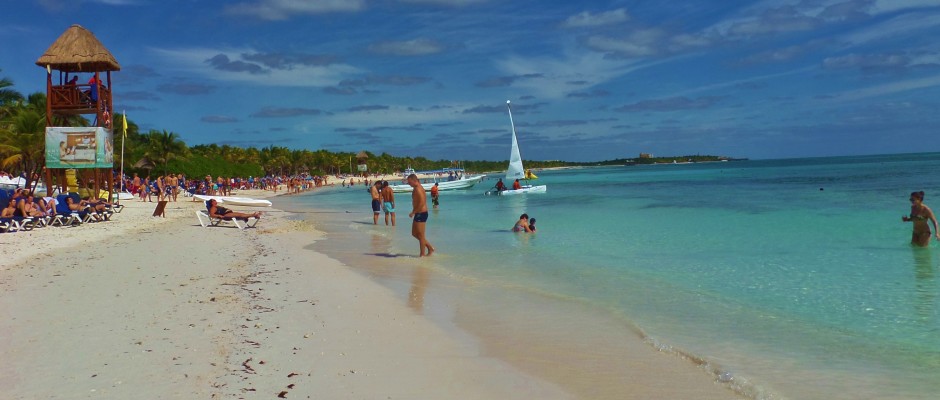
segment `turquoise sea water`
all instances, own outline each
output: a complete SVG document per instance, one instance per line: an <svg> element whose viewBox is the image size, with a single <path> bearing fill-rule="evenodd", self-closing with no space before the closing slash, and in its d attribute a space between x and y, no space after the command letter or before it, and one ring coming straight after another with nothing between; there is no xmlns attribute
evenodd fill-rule
<svg viewBox="0 0 940 400"><path fill-rule="evenodd" d="M916 189L927 192L926 204L940 208L940 153L919 154L576 169L540 172L538 184L548 184L547 194L510 197L482 196L482 192L495 182L489 180L468 191L442 192L440 209L432 212L427 235L444 259L438 263L446 272L513 290L531 290L583 302L629 319L660 347L701 358L719 370L722 380L730 381L755 398L878 398L933 399L940 390L940 250L936 241L926 250L910 247L910 224L901 223L901 216L909 212L908 194ZM372 235L370 201L362 185L355 188L323 191L287 200L295 206L337 210L328 229L347 229ZM382 234L390 256L417 253L417 243L409 234L409 194L398 194L400 229ZM532 236L507 232L523 211L538 219L538 232Z"/></svg>

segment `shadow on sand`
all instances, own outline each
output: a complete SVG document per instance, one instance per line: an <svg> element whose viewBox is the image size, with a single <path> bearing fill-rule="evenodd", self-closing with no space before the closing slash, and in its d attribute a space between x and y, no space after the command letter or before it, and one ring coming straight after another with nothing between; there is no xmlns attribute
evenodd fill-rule
<svg viewBox="0 0 940 400"><path fill-rule="evenodd" d="M376 256L388 258L392 258L405 257L413 258L417 257L415 255L407 254L382 253L363 253L366 255Z"/></svg>

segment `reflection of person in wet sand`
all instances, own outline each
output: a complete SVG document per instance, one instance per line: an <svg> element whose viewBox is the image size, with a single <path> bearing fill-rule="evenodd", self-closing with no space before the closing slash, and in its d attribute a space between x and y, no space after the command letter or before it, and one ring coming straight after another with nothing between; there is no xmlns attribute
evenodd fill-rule
<svg viewBox="0 0 940 400"><path fill-rule="evenodd" d="M429 274L427 268L420 266L414 269L411 284L409 291L408 304L409 307L420 313L423 312L425 292L428 284Z"/></svg>

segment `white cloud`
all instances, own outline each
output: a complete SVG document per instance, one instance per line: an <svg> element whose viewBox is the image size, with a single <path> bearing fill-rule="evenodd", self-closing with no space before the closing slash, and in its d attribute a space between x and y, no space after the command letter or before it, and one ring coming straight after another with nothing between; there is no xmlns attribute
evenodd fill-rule
<svg viewBox="0 0 940 400"><path fill-rule="evenodd" d="M629 58L648 57L660 55L668 55L706 46L712 42L702 35L684 34L686 33L673 34L659 28L645 28L643 29L635 29L629 32L624 36L615 38L607 36L597 35L588 37L585 41L585 45L595 51L614 53L619 56Z"/></svg>
<svg viewBox="0 0 940 400"><path fill-rule="evenodd" d="M902 92L931 88L940 86L940 75L900 81L877 85L865 88L847 91L840 93L835 96L838 100L849 101L889 95Z"/></svg>
<svg viewBox="0 0 940 400"><path fill-rule="evenodd" d="M875 0L872 11L877 14L909 9L937 7L940 6L936 0Z"/></svg>
<svg viewBox="0 0 940 400"><path fill-rule="evenodd" d="M878 24L872 25L840 37L840 40L848 43L852 45L859 45L880 40L897 38L912 34L921 31L940 26L940 13L912 13L899 16Z"/></svg>
<svg viewBox="0 0 940 400"><path fill-rule="evenodd" d="M611 59L600 53L590 52L567 52L559 57L529 57L513 56L497 62L497 68L507 75L515 76L532 75L541 75L530 79L518 80L512 83L511 88L522 88L527 93L533 93L540 99L558 99L563 98L573 90L569 82L576 81L582 81L586 84L578 86L577 90L585 90L597 85L625 75L637 70L668 61L664 60L650 63L641 63L635 60L623 60Z"/></svg>
<svg viewBox="0 0 940 400"><path fill-rule="evenodd" d="M238 3L227 7L226 11L231 14L252 16L267 20L283 20L298 14L320 14L336 12L355 12L365 9L365 0L258 0L251 2Z"/></svg>
<svg viewBox="0 0 940 400"><path fill-rule="evenodd" d="M715 90L724 89L750 83L769 81L782 77L801 74L816 70L816 66L809 66L801 68L783 72L727 81L705 85L685 90L667 95L666 97L685 96L705 92L710 92Z"/></svg>
<svg viewBox="0 0 940 400"><path fill-rule="evenodd" d="M374 53L380 54L404 56L418 56L438 53L444 50L444 46L434 40L422 38L405 41L385 41L376 43L369 46L368 50Z"/></svg>
<svg viewBox="0 0 940 400"><path fill-rule="evenodd" d="M333 85L342 80L359 74L364 71L350 65L338 63L325 65L295 65L289 69L267 69L260 73L248 73L240 71L217 70L206 61L222 55L234 60L241 60L243 54L254 54L259 52L254 49L227 49L223 50L204 48L170 49L152 48L151 51L157 54L158 58L166 61L167 65L161 68L170 70L177 68L190 73L199 74L214 80L248 83L264 86L323 87Z"/></svg>
<svg viewBox="0 0 940 400"><path fill-rule="evenodd" d="M483 3L488 0L398 0L404 3L424 4L445 6L460 7L475 4Z"/></svg>
<svg viewBox="0 0 940 400"><path fill-rule="evenodd" d="M652 45L656 42L644 41L635 41L630 38L623 39L619 39L602 36L591 36L586 40L586 44L592 49L603 52L614 52L629 57L643 57L655 55L659 49Z"/></svg>
<svg viewBox="0 0 940 400"><path fill-rule="evenodd" d="M623 22L629 20L629 16L624 8L594 14L586 11L568 17L563 24L563 26L572 28L579 27L593 27L613 24Z"/></svg>

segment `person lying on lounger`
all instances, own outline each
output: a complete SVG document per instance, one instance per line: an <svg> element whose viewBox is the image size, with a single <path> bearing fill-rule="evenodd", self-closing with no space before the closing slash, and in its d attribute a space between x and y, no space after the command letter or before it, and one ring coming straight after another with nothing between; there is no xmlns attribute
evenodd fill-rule
<svg viewBox="0 0 940 400"><path fill-rule="evenodd" d="M229 219L235 218L245 220L249 218L256 218L260 219L261 213L257 212L251 214L235 212L224 207L218 205L216 200L212 198L209 202L208 210L210 217L214 218Z"/></svg>
<svg viewBox="0 0 940 400"><path fill-rule="evenodd" d="M98 214L93 212L96 211L92 208L84 201L75 202L70 195L69 197L66 197L66 202L70 210L76 212L91 212L96 221L101 221L102 217Z"/></svg>
<svg viewBox="0 0 940 400"><path fill-rule="evenodd" d="M66 203L69 209L69 210L78 212L80 211L84 211L87 207L80 202L76 202L69 196L70 197L66 197Z"/></svg>
<svg viewBox="0 0 940 400"><path fill-rule="evenodd" d="M57 200L53 197L43 197L38 200L39 206L43 211L45 215L55 215L56 211L55 211Z"/></svg>
<svg viewBox="0 0 940 400"><path fill-rule="evenodd" d="M113 207L113 204L108 202L104 198L93 199L89 196L82 200L82 204L89 206L97 212L102 212L106 211L108 207Z"/></svg>

